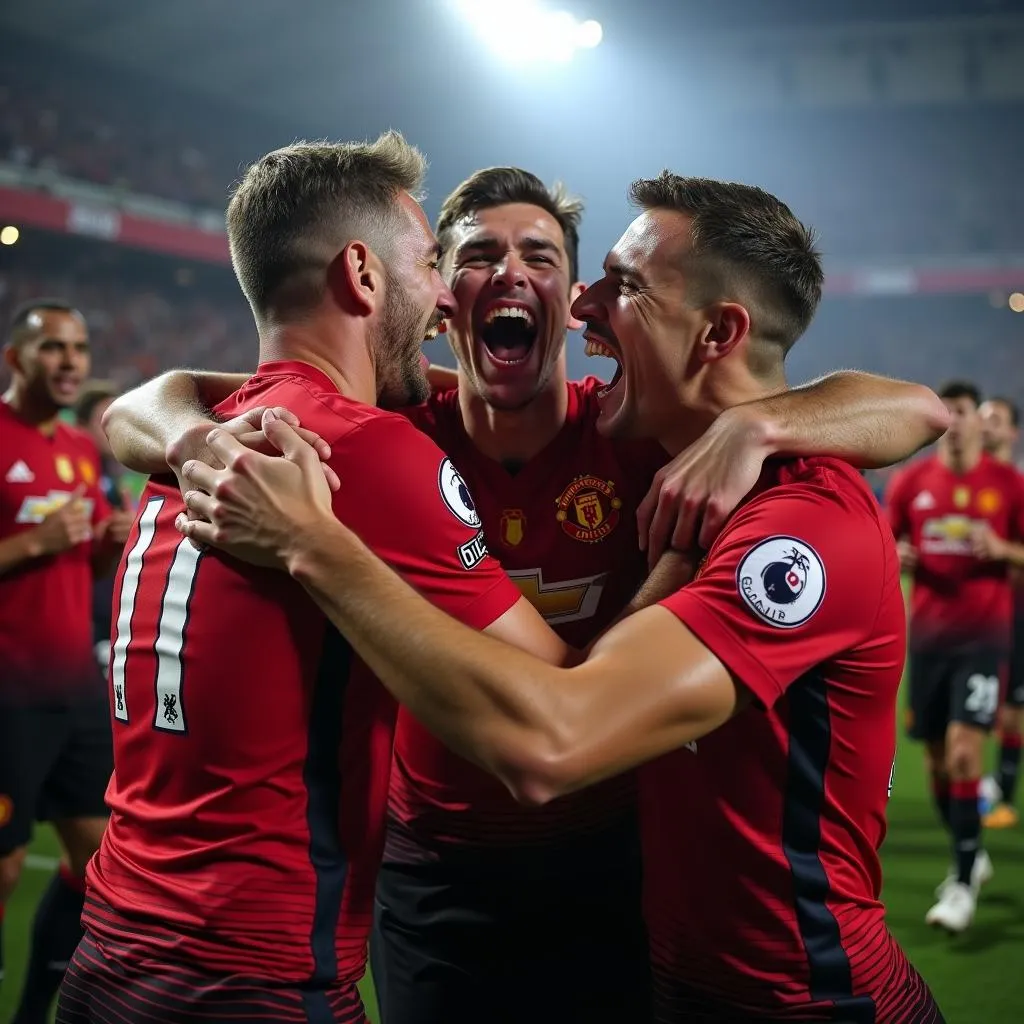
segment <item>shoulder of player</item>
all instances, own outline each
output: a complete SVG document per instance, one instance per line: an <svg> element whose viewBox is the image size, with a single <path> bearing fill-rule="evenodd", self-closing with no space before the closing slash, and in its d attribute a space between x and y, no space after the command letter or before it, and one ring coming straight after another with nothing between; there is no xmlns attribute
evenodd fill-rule
<svg viewBox="0 0 1024 1024"><path fill-rule="evenodd" d="M773 529L795 524L794 519L799 518L801 525L818 529L823 516L829 519L829 534L841 534L860 523L872 532L880 530L882 511L867 483L857 470L844 461L830 458L813 458L780 461L772 468L775 475L759 493L736 512L727 525L725 532L747 528L755 529L762 524Z"/></svg>
<svg viewBox="0 0 1024 1024"><path fill-rule="evenodd" d="M986 470L994 479L1004 483L1011 488L1020 488L1024 483L1024 473L1013 464L1005 462L989 457L986 463Z"/></svg>
<svg viewBox="0 0 1024 1024"><path fill-rule="evenodd" d="M57 432L63 441L77 448L80 453L86 454L97 460L99 459L99 450L93 438L87 431L75 425L59 422Z"/></svg>
<svg viewBox="0 0 1024 1024"><path fill-rule="evenodd" d="M351 417L347 422L347 428L333 437L322 434L332 447L332 464L355 458L371 458L382 468L406 467L410 464L429 459L433 467L444 458L445 454L435 442L404 414L363 406L360 415Z"/></svg>
<svg viewBox="0 0 1024 1024"><path fill-rule="evenodd" d="M458 401L458 387L433 390L425 401L417 405L395 410L399 415L408 420L419 429L432 435L436 433L450 434L454 425L461 424L461 414Z"/></svg>

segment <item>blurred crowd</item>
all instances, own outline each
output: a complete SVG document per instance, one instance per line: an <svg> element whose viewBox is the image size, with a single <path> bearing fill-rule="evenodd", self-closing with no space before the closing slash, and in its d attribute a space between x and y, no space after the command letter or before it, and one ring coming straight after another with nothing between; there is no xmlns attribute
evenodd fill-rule
<svg viewBox="0 0 1024 1024"><path fill-rule="evenodd" d="M1021 251L1019 226L1024 220L1024 151L998 111L872 111L837 111L782 118L769 129L775 144L742 161L783 195L818 229L830 254L850 257ZM120 189L217 210L223 209L231 186L248 160L261 151L235 119L230 132L219 130L217 118L184 115L180 98L152 106L131 92L90 81L62 85L36 68L0 75L0 161L42 169ZM723 126L723 137L742 138L751 128L732 123Z"/></svg>
<svg viewBox="0 0 1024 1024"><path fill-rule="evenodd" d="M0 314L5 325L20 302L36 296L59 296L81 308L89 324L95 373L127 387L170 367L186 365L223 370L254 369L257 352L256 332L249 307L240 293L208 294L197 290L150 287L129 284L118 279L84 281L77 276L0 273Z"/></svg>

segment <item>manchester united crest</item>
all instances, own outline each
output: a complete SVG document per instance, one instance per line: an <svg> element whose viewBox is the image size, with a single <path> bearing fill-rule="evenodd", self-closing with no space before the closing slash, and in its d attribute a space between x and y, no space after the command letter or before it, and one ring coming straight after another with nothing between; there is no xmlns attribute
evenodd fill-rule
<svg viewBox="0 0 1024 1024"><path fill-rule="evenodd" d="M96 473L93 464L87 459L83 458L78 461L79 474L82 480L90 486L96 483Z"/></svg>
<svg viewBox="0 0 1024 1024"><path fill-rule="evenodd" d="M585 474L575 478L556 501L556 517L565 532L574 539L586 543L595 543L602 540L612 532L620 520L621 499L614 495L614 482Z"/></svg>
<svg viewBox="0 0 1024 1024"><path fill-rule="evenodd" d="M501 517L500 524L500 534L502 542L508 547L517 547L523 540L526 524L526 516L522 509L505 509Z"/></svg>

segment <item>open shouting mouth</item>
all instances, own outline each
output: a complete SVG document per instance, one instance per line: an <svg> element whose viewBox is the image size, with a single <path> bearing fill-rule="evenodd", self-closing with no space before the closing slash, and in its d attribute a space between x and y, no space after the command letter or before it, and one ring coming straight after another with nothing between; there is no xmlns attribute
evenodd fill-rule
<svg viewBox="0 0 1024 1024"><path fill-rule="evenodd" d="M500 367L515 367L525 364L532 352L538 335L537 323L533 311L523 304L500 302L488 307L478 322L477 334L480 342L492 361Z"/></svg>
<svg viewBox="0 0 1024 1024"><path fill-rule="evenodd" d="M614 348L589 325L584 335L585 345L585 354L589 357L604 357L613 360L616 365L613 377L598 393L599 398L605 398L619 385L623 376L622 364L618 351Z"/></svg>

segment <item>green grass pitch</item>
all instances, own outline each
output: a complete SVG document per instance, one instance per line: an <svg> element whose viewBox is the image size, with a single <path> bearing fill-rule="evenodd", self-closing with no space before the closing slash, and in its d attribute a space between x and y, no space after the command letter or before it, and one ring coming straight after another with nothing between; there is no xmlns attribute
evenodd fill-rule
<svg viewBox="0 0 1024 1024"><path fill-rule="evenodd" d="M932 988L950 1024L1010 1024L1024 1020L1024 828L986 834L985 841L994 861L995 877L985 889L973 927L963 936L953 939L927 928L922 921L950 859L946 839L938 826L926 790L919 749L902 740L889 812L889 834L883 849L886 902L890 927ZM9 1022L25 965L32 912L49 876L45 859L57 856L56 839L48 829L40 829L32 849L35 856L6 912L5 937L7 976L0 993L0 1024ZM378 1020L370 983L362 987L374 1021Z"/></svg>

